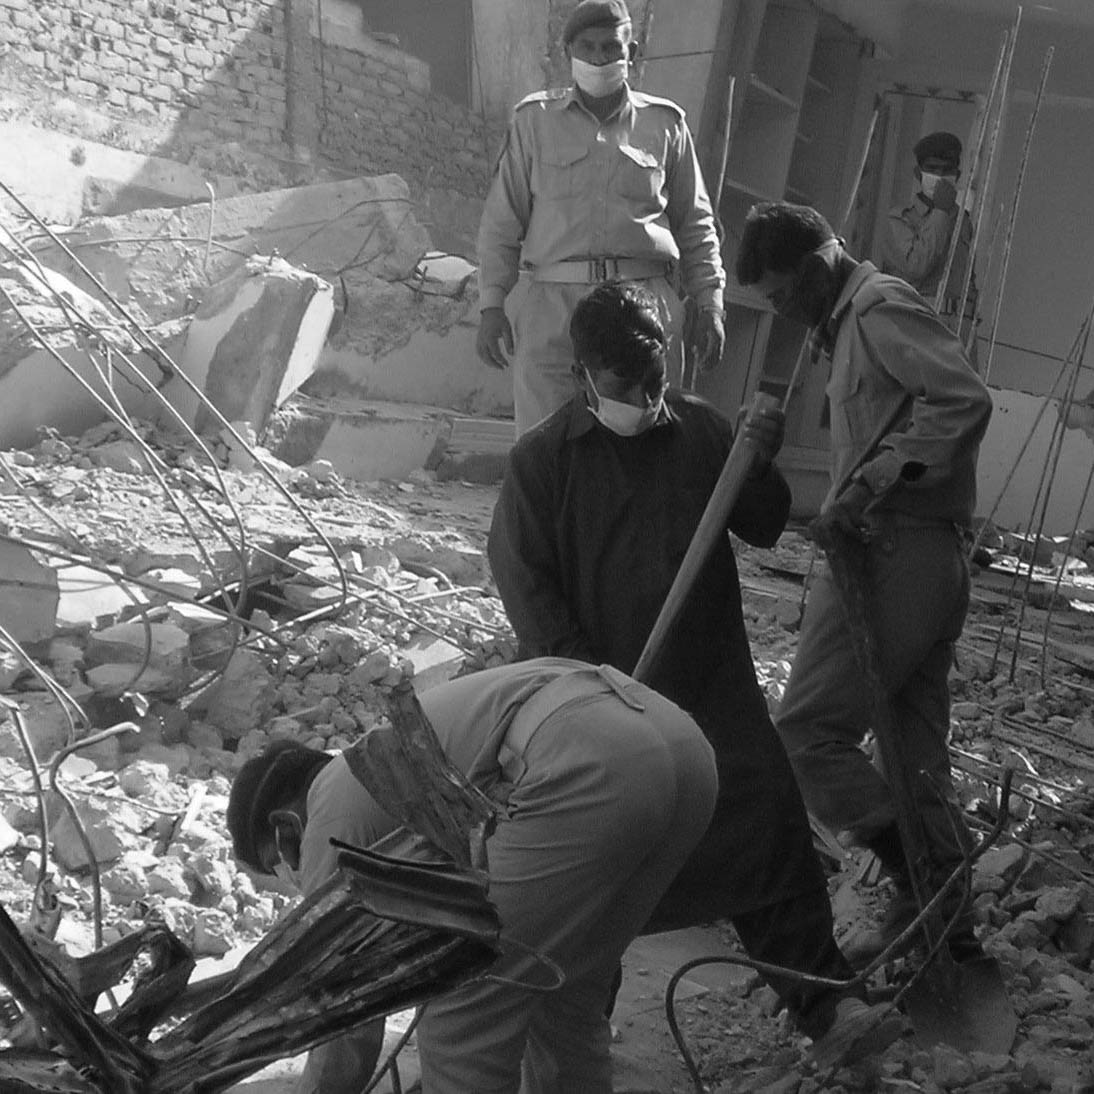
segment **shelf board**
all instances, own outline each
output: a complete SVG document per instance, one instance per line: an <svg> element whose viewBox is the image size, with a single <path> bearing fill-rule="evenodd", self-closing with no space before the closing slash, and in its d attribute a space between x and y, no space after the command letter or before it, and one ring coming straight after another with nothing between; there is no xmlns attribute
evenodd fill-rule
<svg viewBox="0 0 1094 1094"><path fill-rule="evenodd" d="M774 310L767 300L751 287L741 286L734 283L728 283L724 291L725 303L741 306L756 311L774 314Z"/></svg>
<svg viewBox="0 0 1094 1094"><path fill-rule="evenodd" d="M815 77L811 75L807 75L807 86L823 94L832 95L832 88Z"/></svg>
<svg viewBox="0 0 1094 1094"><path fill-rule="evenodd" d="M763 99L791 110L797 110L800 104L774 87L766 83L753 72L749 76L748 90Z"/></svg>
<svg viewBox="0 0 1094 1094"><path fill-rule="evenodd" d="M726 176L723 182L723 191L729 190L744 194L762 200L777 200L774 195L769 192L760 189L754 186Z"/></svg>

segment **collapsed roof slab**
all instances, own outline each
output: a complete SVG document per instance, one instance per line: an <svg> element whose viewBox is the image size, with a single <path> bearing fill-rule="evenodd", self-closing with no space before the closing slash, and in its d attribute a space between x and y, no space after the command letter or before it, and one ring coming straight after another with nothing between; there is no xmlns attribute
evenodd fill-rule
<svg viewBox="0 0 1094 1094"><path fill-rule="evenodd" d="M332 283L337 312L324 350L312 394L451 407L465 413L503 413L511 408L511 376L485 367L474 352L478 313L472 265L453 256L438 254L417 216L406 184L398 175L383 175L241 196L170 210L144 210L124 216L91 220L64 237L68 245L113 295L150 323L194 312L214 285L256 255L275 255ZM42 245L36 252L44 263L64 272L92 294L97 290L55 245Z"/></svg>
<svg viewBox="0 0 1094 1094"><path fill-rule="evenodd" d="M189 325L179 364L182 371L228 421L248 421L260 431L273 411L314 372L334 314L333 288L328 281L295 268L281 259L255 256L208 291ZM174 376L162 391L171 404L200 433L217 432L221 426L210 409L184 381ZM173 424L160 414L164 424Z"/></svg>
<svg viewBox="0 0 1094 1094"><path fill-rule="evenodd" d="M360 276L394 282L410 278L420 257L430 249L429 236L414 217L408 186L398 175L384 175L245 195L172 209L145 209L121 216L89 220L64 236L65 244L109 292L149 324L191 313L212 284L228 276L254 255L277 255L298 268L314 273L341 287L341 283ZM34 247L43 264L60 271L93 296L101 291L56 244L45 240Z"/></svg>
<svg viewBox="0 0 1094 1094"><path fill-rule="evenodd" d="M29 266L13 263L0 265L0 448L25 448L35 443L39 426L53 427L67 434L79 433L107 416L101 401L121 404L128 412L139 413L144 405L143 380L138 387L127 378L124 369L115 369L113 354L125 354L143 374L155 383L161 372L106 309L61 274L45 268L34 271Z"/></svg>

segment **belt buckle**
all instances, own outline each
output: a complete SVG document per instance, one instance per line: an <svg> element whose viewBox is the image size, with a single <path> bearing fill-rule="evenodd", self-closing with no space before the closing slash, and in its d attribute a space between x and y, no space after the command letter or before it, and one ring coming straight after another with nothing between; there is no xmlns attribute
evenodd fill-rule
<svg viewBox="0 0 1094 1094"><path fill-rule="evenodd" d="M590 280L594 282L600 282L608 279L607 265L608 259L601 257L590 259Z"/></svg>

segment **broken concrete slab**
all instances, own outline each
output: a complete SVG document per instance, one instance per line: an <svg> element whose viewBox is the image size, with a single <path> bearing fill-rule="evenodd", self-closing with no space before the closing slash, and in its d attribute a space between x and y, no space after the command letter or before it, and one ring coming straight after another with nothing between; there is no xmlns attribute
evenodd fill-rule
<svg viewBox="0 0 1094 1094"><path fill-rule="evenodd" d="M453 678L462 668L465 657L464 651L451 643L429 634L414 636L411 642L400 648L399 655L409 661L413 668L412 682L416 691L423 692Z"/></svg>
<svg viewBox="0 0 1094 1094"><path fill-rule="evenodd" d="M98 246L80 248L81 259L109 291L153 323L184 314L202 297L209 285L226 277L253 255L277 253L289 262L329 280L365 278L395 281L409 278L420 256L430 249L429 237L414 218L408 187L397 175L383 175L239 196L178 209L169 213L148 210L88 221L65 237L70 246L94 242ZM93 295L98 291L58 248L47 242L35 250L45 265L64 272Z"/></svg>
<svg viewBox="0 0 1094 1094"><path fill-rule="evenodd" d="M88 265L109 290L152 323L188 313L211 284L230 274L252 255L275 253L335 285L338 309L330 341L319 362L323 380L313 393L450 407L466 414L511 414L511 376L484 366L476 355L477 290L466 260L436 252L426 230L415 218L408 188L399 176L387 175L242 196L177 210L170 214L141 212L90 222L68 237L71 243L96 242L98 246L79 250ZM58 249L45 245L38 253L43 261L94 293L95 289Z"/></svg>
<svg viewBox="0 0 1094 1094"><path fill-rule="evenodd" d="M140 587L126 583L120 575L77 564L58 566L56 577L59 596L56 611L56 633L83 633L95 627L103 628L113 624L124 611L147 602L148 596Z"/></svg>
<svg viewBox="0 0 1094 1094"><path fill-rule="evenodd" d="M334 294L330 282L298 268L279 258L255 256L204 292L202 300L190 323L178 365L228 421L247 420L260 432L273 409L283 403L314 371L334 313ZM214 416L185 382L174 377L163 392L188 423L204 433L219 426Z"/></svg>
<svg viewBox="0 0 1094 1094"><path fill-rule="evenodd" d="M115 625L91 634L85 648L85 661L92 666L112 663L139 666L143 663L166 672L185 674L189 659L189 636L185 631L170 624L134 621Z"/></svg>
<svg viewBox="0 0 1094 1094"><path fill-rule="evenodd" d="M55 628L59 598L57 573L49 566L39 561L30 550L18 544L0 541L0 623L19 643L33 643L52 637Z"/></svg>
<svg viewBox="0 0 1094 1094"><path fill-rule="evenodd" d="M360 481L404 478L414 470L422 468L450 428L448 412L439 407L398 403L372 402L349 398L323 399L297 395L286 408L287 413L279 416L267 436L267 443L274 454L295 467L321 458L328 460L340 475Z"/></svg>
<svg viewBox="0 0 1094 1094"><path fill-rule="evenodd" d="M106 308L63 275L43 267L36 273L28 266L12 263L0 265L0 282L5 294L0 300L0 447L29 448L36 440L39 427L50 427L72 435L103 419L105 412L97 399L109 401L119 397L128 411L139 414L145 403L145 392L132 383L115 384L110 364L111 354L124 353L145 378L159 379L161 369L142 353L138 344ZM120 359L114 361L118 375L127 376Z"/></svg>
<svg viewBox="0 0 1094 1094"><path fill-rule="evenodd" d="M435 471L438 482L458 480L482 484L499 483L504 476L510 450L515 442L515 425L514 420L479 417L474 418L460 417L453 420L450 434L427 461L426 467Z"/></svg>
<svg viewBox="0 0 1094 1094"><path fill-rule="evenodd" d="M191 703L191 712L202 716L222 733L225 739L238 739L261 724L269 713L273 699L274 685L263 659L249 650L237 649L215 684Z"/></svg>
<svg viewBox="0 0 1094 1094"><path fill-rule="evenodd" d="M116 215L138 208L174 206L208 200L209 192L200 171L168 159L131 152L63 133L18 122L0 122L0 147L4 148L4 181L40 218L54 225L73 225L87 215ZM3 198L4 205L11 211L14 204Z"/></svg>

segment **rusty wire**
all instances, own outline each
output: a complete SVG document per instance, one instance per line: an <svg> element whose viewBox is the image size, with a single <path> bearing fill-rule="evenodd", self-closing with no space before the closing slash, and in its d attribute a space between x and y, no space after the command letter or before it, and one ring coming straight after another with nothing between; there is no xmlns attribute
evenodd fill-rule
<svg viewBox="0 0 1094 1094"><path fill-rule="evenodd" d="M198 401L212 417L252 459L255 469L265 477L300 516L325 547L332 558L339 579L338 586L344 599L347 591L345 570L337 553L329 539L314 521L311 514L297 500L202 390L170 356L148 331L53 230L8 187L0 180L0 192L6 193L40 229L98 289L106 303L125 319L131 337L156 360L166 365L175 377ZM179 421L185 432L205 451L203 443L170 403L165 404ZM217 463L206 451L216 475L223 485ZM132 362L127 362L143 380L143 374ZM161 395L154 385L148 385L151 393ZM232 503L225 487L224 496L230 507ZM245 535L240 522L241 534Z"/></svg>

